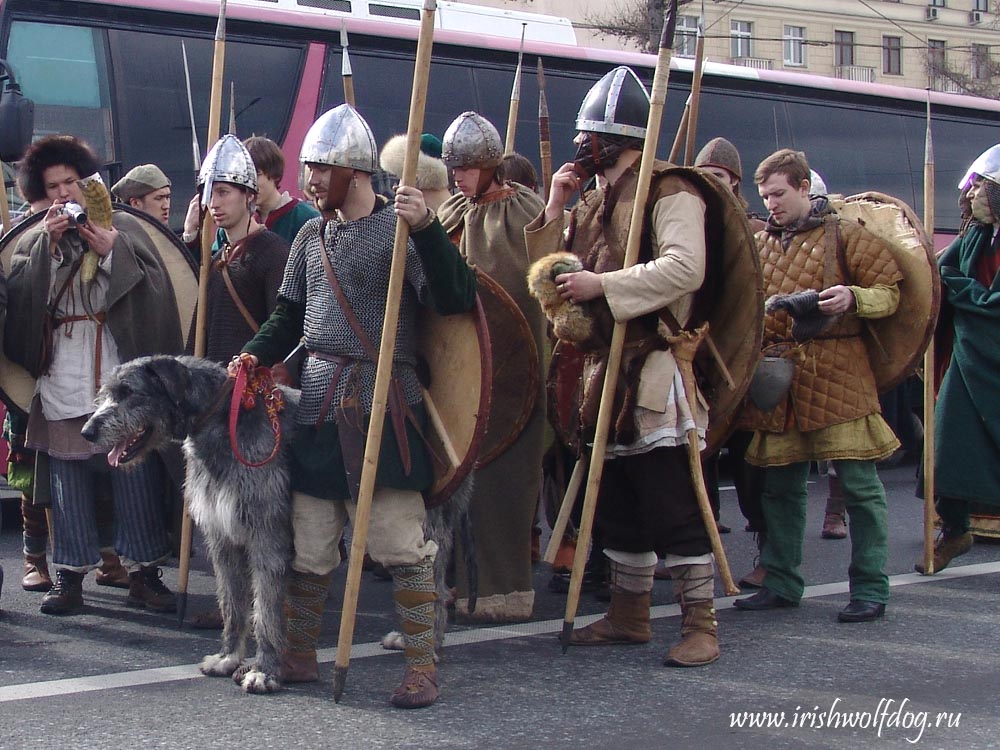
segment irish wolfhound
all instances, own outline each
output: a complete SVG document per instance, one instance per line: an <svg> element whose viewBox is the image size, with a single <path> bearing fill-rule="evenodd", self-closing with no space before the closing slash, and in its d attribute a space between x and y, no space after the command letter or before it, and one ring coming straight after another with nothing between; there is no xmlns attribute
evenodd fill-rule
<svg viewBox="0 0 1000 750"><path fill-rule="evenodd" d="M284 601L285 580L292 553L289 477L285 450L280 450L272 461L256 469L245 465L236 459L229 440L229 400L222 391L228 377L224 367L202 359L161 355L133 360L118 367L97 395L97 409L83 428L84 437L108 450L109 463L123 467L142 461L150 452L165 447L170 440L182 441L186 460L186 493L191 515L204 535L215 571L218 599L224 622L221 652L205 656L199 668L205 675L234 677L247 693L269 693L281 688L281 657L286 641ZM275 440L261 397L252 409L240 413L237 431L237 447L248 462L259 462L270 454ZM282 447L290 444L299 393L283 387L286 406L280 417ZM257 650L254 664L242 668L252 617Z"/></svg>

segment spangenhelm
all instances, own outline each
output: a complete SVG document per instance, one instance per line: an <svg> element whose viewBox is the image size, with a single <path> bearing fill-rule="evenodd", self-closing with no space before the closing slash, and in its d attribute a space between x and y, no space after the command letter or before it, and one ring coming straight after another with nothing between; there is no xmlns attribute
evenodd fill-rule
<svg viewBox="0 0 1000 750"><path fill-rule="evenodd" d="M353 107L345 103L326 112L310 127L304 139L300 152L300 160L302 164L315 163L348 168L371 173L376 172L378 153L375 140L368 124Z"/></svg>
<svg viewBox="0 0 1000 750"><path fill-rule="evenodd" d="M828 194L828 188L822 176L814 170L810 168L810 184L809 195L814 196L824 196Z"/></svg>
<svg viewBox="0 0 1000 750"><path fill-rule="evenodd" d="M974 161L958 185L960 191L964 191L968 189L976 175L1000 184L1000 143L987 149Z"/></svg>
<svg viewBox="0 0 1000 750"><path fill-rule="evenodd" d="M694 167L706 167L710 166L724 169L734 175L738 181L742 179L741 159L738 152L731 142L721 137L716 137L708 142L698 153L694 162Z"/></svg>
<svg viewBox="0 0 1000 750"><path fill-rule="evenodd" d="M630 68L620 65L608 73L592 87L584 99L577 116L576 130L621 135L645 139L650 103L648 92Z"/></svg>
<svg viewBox="0 0 1000 750"><path fill-rule="evenodd" d="M225 134L208 152L199 172L198 184L202 192L202 204L207 207L211 197L212 187L215 182L223 182L239 185L255 193L258 191L257 170L247 149L234 134Z"/></svg>
<svg viewBox="0 0 1000 750"><path fill-rule="evenodd" d="M494 125L476 112L468 111L463 113L452 122L445 132L442 143L442 159L449 168L472 168L487 169L496 167L502 163L504 148L499 134Z"/></svg>

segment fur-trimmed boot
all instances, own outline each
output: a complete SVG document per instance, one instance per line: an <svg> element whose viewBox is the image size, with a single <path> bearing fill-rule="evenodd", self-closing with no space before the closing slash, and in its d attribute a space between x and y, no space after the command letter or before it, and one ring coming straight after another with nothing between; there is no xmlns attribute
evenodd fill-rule
<svg viewBox="0 0 1000 750"><path fill-rule="evenodd" d="M693 667L707 665L717 660L720 654L718 645L716 611L713 604L714 582L714 569L711 563L686 565L677 565L670 568L671 576L675 582L675 592L680 600L683 617L680 642L670 648L664 660L664 665L679 667Z"/></svg>
<svg viewBox="0 0 1000 750"><path fill-rule="evenodd" d="M651 638L650 617L649 613L655 565L644 567L632 567L610 560L611 599L608 611L603 618L583 628L574 630L570 636L570 644L585 646L643 644L648 643Z"/></svg>
<svg viewBox="0 0 1000 750"><path fill-rule="evenodd" d="M409 709L430 706L437 700L440 693L434 659L435 648L434 637L435 604L437 597L433 568L433 557L426 557L415 565L388 567L394 582L393 596L403 635L406 669L402 683L392 693L390 701L394 707Z"/></svg>
<svg viewBox="0 0 1000 750"><path fill-rule="evenodd" d="M322 617L333 573L321 575L299 572L292 569L287 582L285 609L287 622L287 649L282 656L282 681L286 683L313 682L319 680L316 648L322 625Z"/></svg>

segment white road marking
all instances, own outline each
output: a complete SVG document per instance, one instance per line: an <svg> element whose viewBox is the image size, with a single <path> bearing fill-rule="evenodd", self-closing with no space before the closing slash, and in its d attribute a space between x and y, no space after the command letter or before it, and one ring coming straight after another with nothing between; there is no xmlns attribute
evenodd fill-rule
<svg viewBox="0 0 1000 750"><path fill-rule="evenodd" d="M203 678L196 663L169 667L147 669L0 687L0 703L42 698ZM473 629L447 633L446 648L513 638L556 634L562 631L563 621L559 619L512 625ZM891 587L934 582L996 573L1000 572L1000 562L993 562L949 568L933 576L922 576L913 572L889 577ZM804 598L813 598L849 592L849 582L843 581L806 587ZM351 651L352 660L400 653L383 649L379 641L355 645ZM679 604L652 606L650 618L657 619L681 615ZM322 663L334 662L336 654L336 647L318 650L318 660ZM716 609L730 609L736 597L724 597L715 600ZM576 618L575 625L583 626L599 619L602 614Z"/></svg>

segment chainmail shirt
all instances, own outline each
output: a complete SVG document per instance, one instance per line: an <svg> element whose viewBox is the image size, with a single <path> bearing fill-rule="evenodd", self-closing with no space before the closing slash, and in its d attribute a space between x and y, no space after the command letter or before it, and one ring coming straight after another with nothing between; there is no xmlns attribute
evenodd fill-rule
<svg viewBox="0 0 1000 750"><path fill-rule="evenodd" d="M349 388L357 388L366 414L372 409L376 368L352 329L328 281L320 253L326 252L347 301L374 348L379 349L387 295L396 222L395 212L382 201L382 207L367 217L349 222L329 221L321 240L322 218L313 219L302 227L292 247L279 295L305 307L303 331L307 350L354 360L343 371L337 383L332 404L338 405ZM414 367L416 363L416 315L419 302L427 302L427 283L424 267L411 239L407 248L406 271L400 306L394 356L394 375L402 387L407 403L414 404L421 401L420 385ZM323 401L336 367L336 363L309 356L304 363L301 379L302 395L297 420L299 424L315 424L319 418ZM325 421L334 421L335 410L330 408Z"/></svg>

